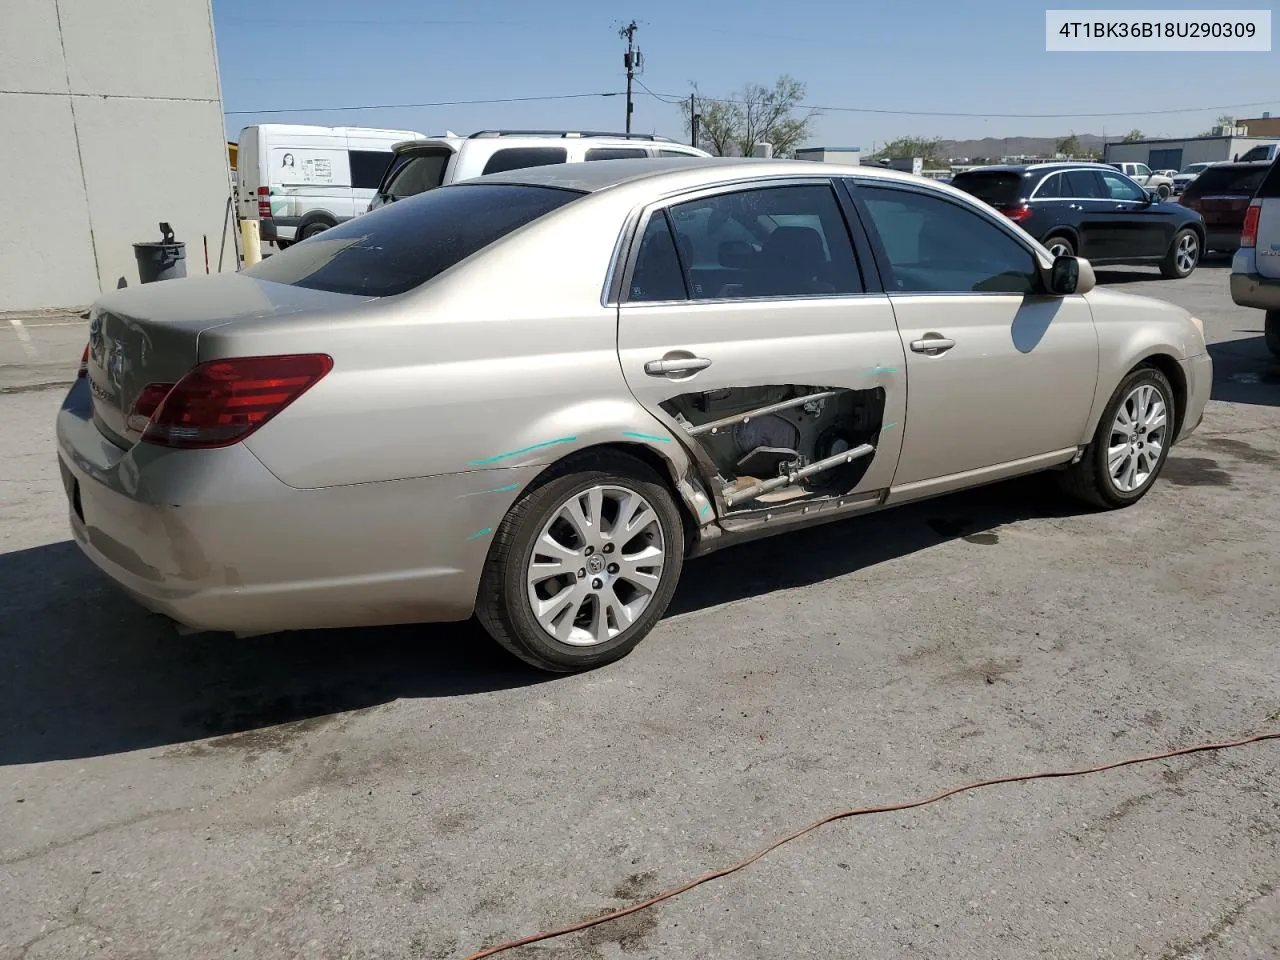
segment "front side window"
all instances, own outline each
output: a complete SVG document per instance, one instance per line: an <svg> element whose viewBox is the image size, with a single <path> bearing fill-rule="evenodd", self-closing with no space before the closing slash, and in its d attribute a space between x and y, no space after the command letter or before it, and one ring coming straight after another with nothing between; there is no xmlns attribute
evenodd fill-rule
<svg viewBox="0 0 1280 960"><path fill-rule="evenodd" d="M782 186L720 194L672 206L670 216L680 250L685 255L692 299L718 299L861 294L863 286L844 218L830 184Z"/></svg>
<svg viewBox="0 0 1280 960"><path fill-rule="evenodd" d="M1036 289L1036 265L1030 250L980 215L945 199L905 190L862 185L857 187L883 244L892 271L894 288L903 292L974 292L1028 294Z"/></svg>
<svg viewBox="0 0 1280 960"><path fill-rule="evenodd" d="M482 175L545 165L564 163L567 159L567 149L560 147L530 147L528 148L509 148L497 150L489 159L483 168Z"/></svg>
<svg viewBox="0 0 1280 960"><path fill-rule="evenodd" d="M1140 176L1149 176L1151 172L1150 168L1144 164L1138 164L1136 167L1136 173Z"/></svg>
<svg viewBox="0 0 1280 960"><path fill-rule="evenodd" d="M394 296L419 286L501 238L582 196L579 192L533 186L496 184L460 184L429 191L382 207L330 229L259 262L243 273L258 279L331 292L370 297Z"/></svg>
<svg viewBox="0 0 1280 960"><path fill-rule="evenodd" d="M1111 199L1126 201L1142 201L1146 199L1146 195L1144 191L1130 180L1121 175L1103 172L1102 178Z"/></svg>

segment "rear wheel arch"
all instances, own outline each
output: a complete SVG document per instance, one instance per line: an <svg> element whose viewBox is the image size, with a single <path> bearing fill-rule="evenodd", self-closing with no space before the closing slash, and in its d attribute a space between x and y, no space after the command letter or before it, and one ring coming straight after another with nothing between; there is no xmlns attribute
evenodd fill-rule
<svg viewBox="0 0 1280 960"><path fill-rule="evenodd" d="M1078 231L1073 226L1061 225L1049 230L1041 241L1042 246L1048 247L1052 239L1059 237L1069 242L1077 255L1081 255L1081 243Z"/></svg>

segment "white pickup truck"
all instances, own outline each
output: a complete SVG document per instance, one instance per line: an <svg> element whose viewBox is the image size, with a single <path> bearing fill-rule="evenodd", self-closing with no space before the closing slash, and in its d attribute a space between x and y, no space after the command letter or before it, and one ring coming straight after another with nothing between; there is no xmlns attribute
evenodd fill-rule
<svg viewBox="0 0 1280 960"><path fill-rule="evenodd" d="M1173 178L1155 173L1144 163L1126 162L1116 162L1109 165L1125 174L1146 189L1156 191L1162 200L1172 195L1174 191Z"/></svg>

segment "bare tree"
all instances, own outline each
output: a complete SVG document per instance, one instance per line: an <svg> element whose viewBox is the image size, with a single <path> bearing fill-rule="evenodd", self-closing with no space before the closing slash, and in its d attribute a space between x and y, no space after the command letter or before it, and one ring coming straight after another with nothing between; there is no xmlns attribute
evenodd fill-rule
<svg viewBox="0 0 1280 960"><path fill-rule="evenodd" d="M751 82L727 98L705 98L694 84L694 98L699 116L699 146L716 155L749 155L757 142L772 143L776 156L793 156L796 149L810 134L813 121L819 114L819 110L800 107L806 88L804 84L788 76L781 76L771 88ZM689 103L682 103L686 133L690 130Z"/></svg>

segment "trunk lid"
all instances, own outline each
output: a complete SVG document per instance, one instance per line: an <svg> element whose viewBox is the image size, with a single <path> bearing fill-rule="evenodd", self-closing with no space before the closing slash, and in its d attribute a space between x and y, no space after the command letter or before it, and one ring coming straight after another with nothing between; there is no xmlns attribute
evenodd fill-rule
<svg viewBox="0 0 1280 960"><path fill-rule="evenodd" d="M92 399L94 421L105 437L126 450L138 441L146 421L141 415L129 422L139 398L149 384L175 384L200 362L199 339L203 332L233 322L329 309L365 299L260 280L235 273L159 282L113 292L101 298L91 311L86 375Z"/></svg>

